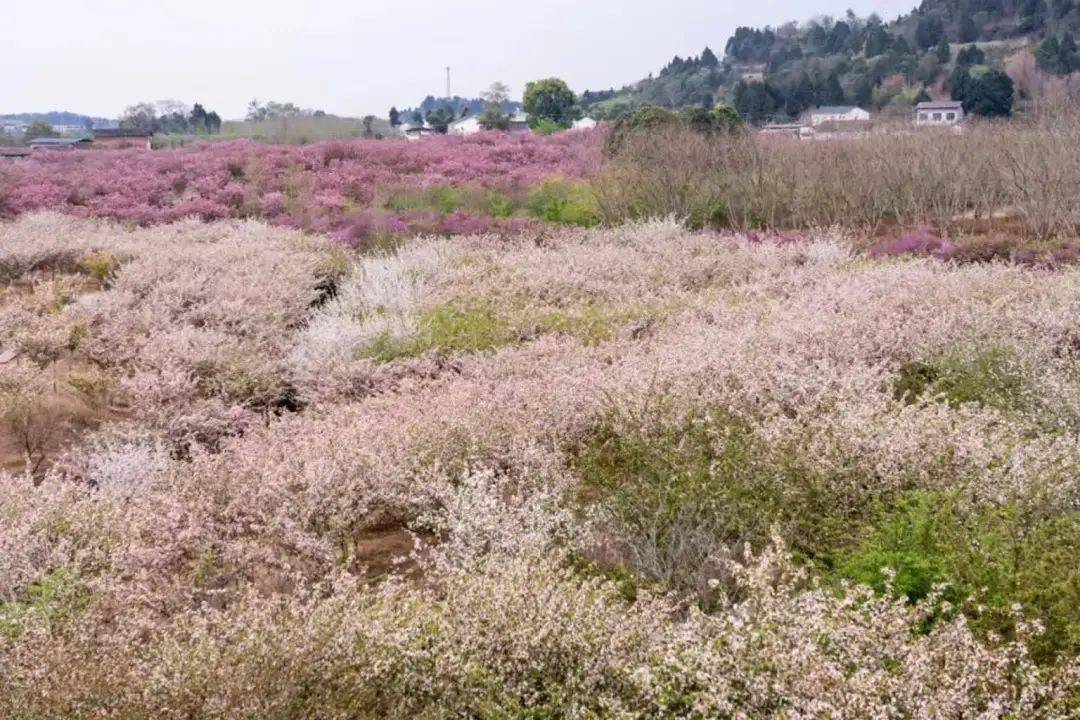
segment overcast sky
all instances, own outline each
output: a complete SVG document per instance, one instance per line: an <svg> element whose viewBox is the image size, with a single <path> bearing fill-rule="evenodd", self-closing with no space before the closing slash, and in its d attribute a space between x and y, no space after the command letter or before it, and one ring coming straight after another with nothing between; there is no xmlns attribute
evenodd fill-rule
<svg viewBox="0 0 1080 720"><path fill-rule="evenodd" d="M385 114L391 104L404 107L445 92L445 66L452 66L453 93L473 97L497 79L510 84L516 97L530 78L560 76L576 91L617 87L655 72L675 54L696 54L707 44L719 53L736 26L775 24L822 14L841 15L849 6L862 16L876 10L885 20L910 10L917 0L525 0L98 0L50 0L46 3L10 2L0 17L0 50L7 69L0 84L0 113L63 110L114 118L130 103L170 98L201 103L228 118L241 117L249 99L288 101L342 115Z"/></svg>

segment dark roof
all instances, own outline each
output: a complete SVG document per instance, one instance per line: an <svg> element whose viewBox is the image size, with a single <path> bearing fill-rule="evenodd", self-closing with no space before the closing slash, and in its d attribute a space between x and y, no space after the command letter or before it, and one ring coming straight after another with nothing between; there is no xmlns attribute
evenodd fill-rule
<svg viewBox="0 0 1080 720"><path fill-rule="evenodd" d="M929 101L918 103L917 108L919 110L953 110L962 108L962 102L958 101Z"/></svg>
<svg viewBox="0 0 1080 720"><path fill-rule="evenodd" d="M70 138L40 137L30 141L29 144L32 147L36 145L41 146L70 147L82 143L89 143L93 141L88 137Z"/></svg>
<svg viewBox="0 0 1080 720"><path fill-rule="evenodd" d="M119 128L111 128L109 129L95 129L93 132L95 138L147 138L153 134L143 130Z"/></svg>
<svg viewBox="0 0 1080 720"><path fill-rule="evenodd" d="M855 110L859 110L860 108L853 106L822 106L812 110L812 114L846 114Z"/></svg>

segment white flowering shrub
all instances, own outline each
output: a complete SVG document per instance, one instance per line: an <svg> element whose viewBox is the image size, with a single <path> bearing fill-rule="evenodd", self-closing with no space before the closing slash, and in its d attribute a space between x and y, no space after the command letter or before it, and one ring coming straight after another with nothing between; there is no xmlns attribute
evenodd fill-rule
<svg viewBox="0 0 1080 720"><path fill-rule="evenodd" d="M0 479L0 718L513 717L638 718L1059 718L1074 715L1080 684L1077 555L1080 551L1080 270L865 257L840 237L770 239L687 232L672 221L515 237L419 238L384 256L356 256L315 237L253 223L194 223L139 229L44 215L0 225L4 294L0 298L0 392L12 408L74 393L96 414L84 423L50 399L64 428L41 465L28 468L22 452L6 453ZM14 447L10 414L0 429L0 449Z"/></svg>

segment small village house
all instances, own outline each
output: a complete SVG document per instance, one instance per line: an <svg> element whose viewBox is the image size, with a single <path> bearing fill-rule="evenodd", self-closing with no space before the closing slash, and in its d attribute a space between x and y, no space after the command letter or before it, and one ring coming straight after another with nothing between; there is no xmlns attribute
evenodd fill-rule
<svg viewBox="0 0 1080 720"><path fill-rule="evenodd" d="M962 102L957 101L930 101L918 103L915 109L914 121L916 126L945 126L958 125L964 121L965 115Z"/></svg>
<svg viewBox="0 0 1080 720"><path fill-rule="evenodd" d="M852 106L823 106L810 111L809 115L810 125L815 128L826 123L868 122L871 116L869 112L858 107Z"/></svg>
<svg viewBox="0 0 1080 720"><path fill-rule="evenodd" d="M31 150L67 150L84 149L90 147L93 141L87 137L70 138L60 137L42 137L31 140L28 144Z"/></svg>
<svg viewBox="0 0 1080 720"><path fill-rule="evenodd" d="M109 149L126 149L130 148L151 149L151 133L145 131L121 128L97 129L93 131L93 147Z"/></svg>
<svg viewBox="0 0 1080 720"><path fill-rule="evenodd" d="M456 121L450 124L448 130L448 134L457 135L470 135L483 131L480 125L478 116L473 115Z"/></svg>
<svg viewBox="0 0 1080 720"><path fill-rule="evenodd" d="M448 126L448 134L455 135L470 135L484 131L480 124L478 115L474 115L455 121ZM521 111L517 111L511 116L507 132L522 132L530 130L527 114ZM406 130L407 137L410 131Z"/></svg>
<svg viewBox="0 0 1080 720"><path fill-rule="evenodd" d="M508 132L527 132L531 131L528 115L522 110L518 110L512 115Z"/></svg>
<svg viewBox="0 0 1080 720"><path fill-rule="evenodd" d="M813 133L811 126L799 123L770 123L761 128L760 132L764 135L788 137L798 139L812 137Z"/></svg>
<svg viewBox="0 0 1080 720"><path fill-rule="evenodd" d="M415 141L437 134L433 128L425 124L415 124L404 127L403 132L406 139L410 141Z"/></svg>

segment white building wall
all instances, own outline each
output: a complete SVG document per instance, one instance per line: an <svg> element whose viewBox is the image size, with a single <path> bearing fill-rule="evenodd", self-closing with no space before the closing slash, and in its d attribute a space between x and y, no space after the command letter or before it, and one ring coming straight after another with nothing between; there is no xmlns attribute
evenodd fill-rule
<svg viewBox="0 0 1080 720"><path fill-rule="evenodd" d="M811 112L811 124L815 127L828 122L839 122L866 121L870 120L870 113L860 108L855 108L845 113L825 113Z"/></svg>

